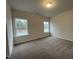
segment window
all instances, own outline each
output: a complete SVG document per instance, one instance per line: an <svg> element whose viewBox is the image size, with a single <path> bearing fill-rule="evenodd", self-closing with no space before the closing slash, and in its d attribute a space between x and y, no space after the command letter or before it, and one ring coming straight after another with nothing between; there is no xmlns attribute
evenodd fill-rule
<svg viewBox="0 0 79 59"><path fill-rule="evenodd" d="M44 32L49 32L49 21L44 21Z"/></svg>
<svg viewBox="0 0 79 59"><path fill-rule="evenodd" d="M15 18L15 22L16 32L16 36L21 36L28 35L28 23L27 19Z"/></svg>

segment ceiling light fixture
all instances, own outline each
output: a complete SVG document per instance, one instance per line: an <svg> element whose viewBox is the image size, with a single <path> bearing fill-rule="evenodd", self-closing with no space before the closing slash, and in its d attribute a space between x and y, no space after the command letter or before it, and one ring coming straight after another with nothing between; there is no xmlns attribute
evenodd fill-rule
<svg viewBox="0 0 79 59"><path fill-rule="evenodd" d="M52 6L52 2L47 2L46 5L46 7L50 8Z"/></svg>
<svg viewBox="0 0 79 59"><path fill-rule="evenodd" d="M56 0L43 0L41 3L42 6L47 9L55 8L56 4Z"/></svg>

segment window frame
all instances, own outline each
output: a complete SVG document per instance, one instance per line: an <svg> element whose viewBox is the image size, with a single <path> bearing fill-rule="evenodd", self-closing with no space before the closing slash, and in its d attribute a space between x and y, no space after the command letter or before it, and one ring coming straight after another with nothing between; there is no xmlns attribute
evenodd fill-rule
<svg viewBox="0 0 79 59"><path fill-rule="evenodd" d="M20 17L15 17L14 20L13 26L14 24L13 29L14 27L13 31L14 29L14 37L19 37L28 36L29 34L28 22L28 19ZM16 33L16 19L20 19L27 20L27 29L28 35L23 35L17 36Z"/></svg>
<svg viewBox="0 0 79 59"><path fill-rule="evenodd" d="M44 20L43 23L43 32L45 33L49 33L50 31L50 21L48 20ZM48 32L45 32L44 22L48 22Z"/></svg>

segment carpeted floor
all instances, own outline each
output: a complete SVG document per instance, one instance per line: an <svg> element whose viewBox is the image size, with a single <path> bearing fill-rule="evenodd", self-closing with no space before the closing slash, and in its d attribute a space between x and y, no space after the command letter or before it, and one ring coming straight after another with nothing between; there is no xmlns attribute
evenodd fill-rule
<svg viewBox="0 0 79 59"><path fill-rule="evenodd" d="M49 38L44 38L42 39L29 42L15 46L12 52L11 58L10 56L8 59L73 59L73 43L70 41L65 40L56 38L48 37Z"/></svg>

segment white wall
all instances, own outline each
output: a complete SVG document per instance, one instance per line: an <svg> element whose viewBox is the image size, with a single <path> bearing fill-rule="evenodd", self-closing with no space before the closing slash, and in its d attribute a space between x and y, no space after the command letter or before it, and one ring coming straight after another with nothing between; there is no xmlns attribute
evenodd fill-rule
<svg viewBox="0 0 79 59"><path fill-rule="evenodd" d="M64 39L72 41L73 39L73 11L71 10L67 10L69 11L66 11L54 17L52 17L50 24L51 22L51 31L50 29L52 36L54 36L55 37Z"/></svg>
<svg viewBox="0 0 79 59"><path fill-rule="evenodd" d="M7 39L6 37L7 41L6 41L8 46L6 47L7 49L7 56L10 56L13 48L13 34L12 25L12 21L10 8L9 4L7 2L6 7L6 18L7 30Z"/></svg>
<svg viewBox="0 0 79 59"><path fill-rule="evenodd" d="M14 22L15 19L14 19L16 17L24 18L28 20L28 31L29 31L29 35L27 36L16 37L14 36L15 40L14 40L14 44L20 43L20 42L26 42L27 41L33 40L38 38L44 37L49 35L49 33L44 33L44 27L43 26L44 17L41 16L39 15L36 15L37 14L29 13L29 12L22 12L22 11L14 10L14 9L12 9L13 25L15 25ZM15 35L15 31L14 31L14 35ZM15 28L14 29L15 30ZM14 27L14 26L13 26Z"/></svg>

